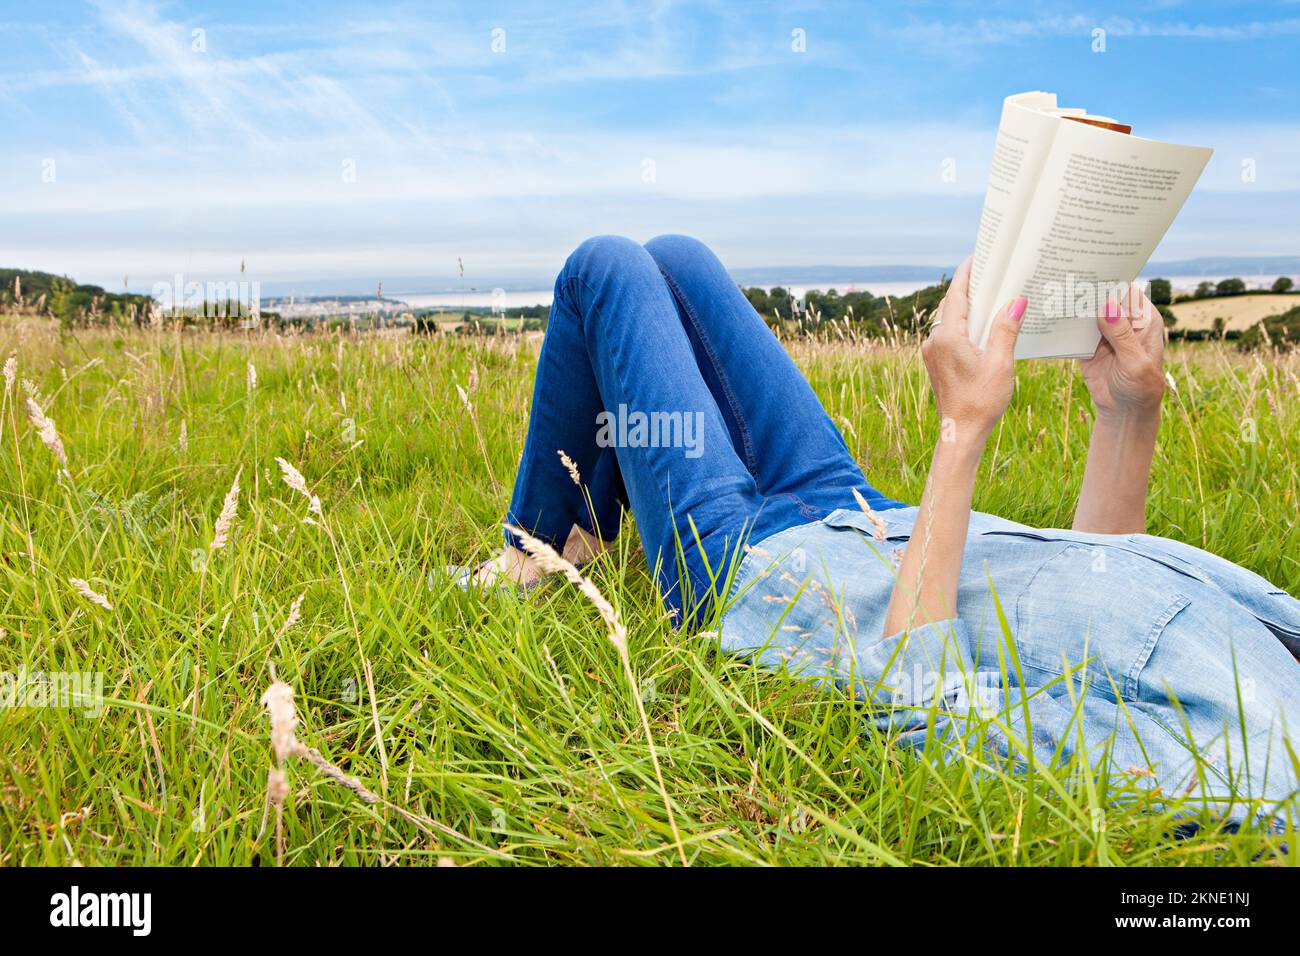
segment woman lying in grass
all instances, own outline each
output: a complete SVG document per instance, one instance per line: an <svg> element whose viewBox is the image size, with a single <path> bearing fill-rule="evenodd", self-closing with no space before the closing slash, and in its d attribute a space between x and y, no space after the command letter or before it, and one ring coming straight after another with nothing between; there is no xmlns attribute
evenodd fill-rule
<svg viewBox="0 0 1300 956"><path fill-rule="evenodd" d="M869 484L805 379L707 247L683 236L665 236L642 245L613 236L588 240L571 256L556 282L554 304L539 360L530 426L507 520L580 562L606 549L629 505L669 613L690 625L722 607L721 646L809 678L851 686L883 731L953 759L969 753L966 734L976 727L982 745L1025 762L1080 757L1130 776L1137 785L1203 798L1212 813L1235 821L1259 815L1281 819L1296 788L1300 703L1300 603L1246 569L1186 544L1145 535L1145 501L1163 394L1163 323L1140 291L1104 308L1098 352L1080 365L1097 412L1073 530L1037 529L970 509L985 442L1013 396L1013 350L1026 301L1016 298L997 317L985 351L971 346L966 325L968 262L957 272L922 350L942 424L920 507L892 500ZM504 553L475 572L478 582L533 582L541 572L509 531Z"/></svg>

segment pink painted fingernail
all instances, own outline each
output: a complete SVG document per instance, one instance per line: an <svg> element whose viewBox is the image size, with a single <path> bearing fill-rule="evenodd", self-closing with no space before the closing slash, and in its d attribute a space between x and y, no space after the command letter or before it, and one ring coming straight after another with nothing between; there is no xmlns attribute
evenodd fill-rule
<svg viewBox="0 0 1300 956"><path fill-rule="evenodd" d="M1120 314L1119 306L1115 301L1108 300L1105 307L1104 316L1108 324L1113 324L1118 321Z"/></svg>
<svg viewBox="0 0 1300 956"><path fill-rule="evenodd" d="M1027 309L1028 299L1022 296L1015 298L1009 307L1008 312L1010 318L1015 321L1019 321Z"/></svg>

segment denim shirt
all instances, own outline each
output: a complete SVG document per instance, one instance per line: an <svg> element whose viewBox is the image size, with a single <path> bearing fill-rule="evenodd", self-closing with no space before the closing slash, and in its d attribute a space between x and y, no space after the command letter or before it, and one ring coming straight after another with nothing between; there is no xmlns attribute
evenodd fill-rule
<svg viewBox="0 0 1300 956"><path fill-rule="evenodd" d="M956 617L940 622L917 621L906 634L881 636L901 554L914 530L917 507L875 512L884 527L882 537L866 513L841 509L821 520L789 528L750 547L738 570L719 636L723 649L808 678L852 685L855 693L905 705L928 706L937 694L952 694L964 673L1006 667L1003 633L1011 633L1025 683L1041 684L1088 663L1106 674L1093 691L1116 701L1141 698L1144 670L1157 645L1175 622L1196 630L1195 641L1214 630L1225 648L1232 634L1270 643L1275 637L1293 654L1300 654L1300 602L1258 575L1200 549L1176 541L1143 534L1113 535L1034 528L985 513L973 512L961 571ZM1195 601L1197 614L1183 613Z"/></svg>

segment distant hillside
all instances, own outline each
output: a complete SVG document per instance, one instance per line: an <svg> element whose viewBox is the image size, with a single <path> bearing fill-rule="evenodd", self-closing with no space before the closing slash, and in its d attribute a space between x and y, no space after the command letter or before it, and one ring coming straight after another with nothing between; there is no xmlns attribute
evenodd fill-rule
<svg viewBox="0 0 1300 956"><path fill-rule="evenodd" d="M855 285L883 282L936 282L946 275L951 275L957 263L950 267L919 265L846 266L819 265L755 267L728 270L734 280L744 286L769 286L796 282L801 286L851 283Z"/></svg>
<svg viewBox="0 0 1300 956"><path fill-rule="evenodd" d="M1247 277L1253 275L1300 275L1300 256L1221 256L1149 262L1142 272L1143 276L1240 276Z"/></svg>
<svg viewBox="0 0 1300 956"><path fill-rule="evenodd" d="M144 322L152 300L148 296L126 293L109 293L100 286L80 284L67 277L36 271L0 268L0 312L16 311L42 315L57 319L63 324L94 320L108 320Z"/></svg>
<svg viewBox="0 0 1300 956"><path fill-rule="evenodd" d="M896 265L850 266L817 265L740 268L729 270L740 285L766 286L796 283L801 286L853 283L857 285L887 282L935 282L945 275L951 275L958 263L954 262L950 267L904 264ZM1148 277L1171 276L1216 276L1300 275L1300 256L1219 256L1148 262L1141 275Z"/></svg>

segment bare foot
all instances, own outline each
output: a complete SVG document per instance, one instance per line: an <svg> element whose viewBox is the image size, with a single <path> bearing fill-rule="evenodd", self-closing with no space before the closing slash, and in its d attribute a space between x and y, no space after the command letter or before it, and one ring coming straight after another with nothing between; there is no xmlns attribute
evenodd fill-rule
<svg viewBox="0 0 1300 956"><path fill-rule="evenodd" d="M513 547L506 547L496 556L478 567L474 575L475 580L481 585L489 585L501 579L519 584L527 584L545 575L534 558ZM581 565L612 549L613 543L604 541L575 525L571 529L561 555L575 565Z"/></svg>
<svg viewBox="0 0 1300 956"><path fill-rule="evenodd" d="M562 553L564 558L574 564L580 566L611 550L614 542L607 542L587 532L575 524L571 530Z"/></svg>

